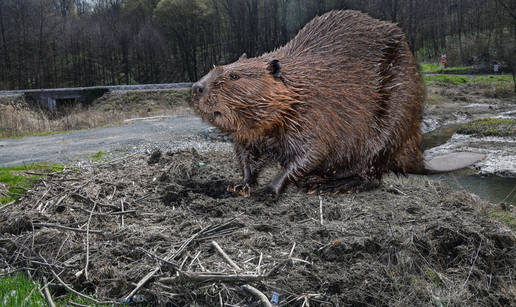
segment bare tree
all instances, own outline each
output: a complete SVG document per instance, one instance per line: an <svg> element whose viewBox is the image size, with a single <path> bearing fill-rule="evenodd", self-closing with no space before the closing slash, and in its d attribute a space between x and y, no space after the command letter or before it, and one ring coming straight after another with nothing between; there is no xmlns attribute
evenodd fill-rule
<svg viewBox="0 0 516 307"><path fill-rule="evenodd" d="M514 85L514 91L516 94L516 3L512 0L496 0L502 10L503 14L500 15L508 21L507 25L511 26L507 28L501 27L498 34L499 36L495 44L496 54L509 68L513 77Z"/></svg>
<svg viewBox="0 0 516 307"><path fill-rule="evenodd" d="M213 12L206 1L200 0L162 0L158 5L155 11L155 16L156 20L161 26L166 36L178 62L183 67L183 71L187 74L188 78L192 82L198 80L199 74L199 69L198 64L200 51L199 46L204 37L210 34L210 25Z"/></svg>

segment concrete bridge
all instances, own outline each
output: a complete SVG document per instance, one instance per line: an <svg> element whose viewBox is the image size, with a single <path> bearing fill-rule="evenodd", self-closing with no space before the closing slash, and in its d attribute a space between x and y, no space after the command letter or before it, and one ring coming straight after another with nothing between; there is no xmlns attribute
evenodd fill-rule
<svg viewBox="0 0 516 307"><path fill-rule="evenodd" d="M131 85L109 86L88 87L70 88L46 89L26 90L4 91L0 91L0 96L23 95L35 101L52 110L58 109L64 106L80 103L88 103L110 91L127 91L150 90L183 89L191 88L194 83L171 83L167 84L153 84Z"/></svg>
<svg viewBox="0 0 516 307"><path fill-rule="evenodd" d="M68 90L41 90L29 91L25 92L25 96L31 99L52 110L59 109L65 106L74 105L78 103L85 103L85 96L82 90L78 89L70 89Z"/></svg>

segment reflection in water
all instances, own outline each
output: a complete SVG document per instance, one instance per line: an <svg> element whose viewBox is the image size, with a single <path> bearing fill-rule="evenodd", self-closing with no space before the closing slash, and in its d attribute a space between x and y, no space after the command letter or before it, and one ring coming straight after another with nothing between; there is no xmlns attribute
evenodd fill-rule
<svg viewBox="0 0 516 307"><path fill-rule="evenodd" d="M427 176L430 178L428 179L439 180L451 185L454 189L461 190L466 190L479 196L483 199L487 200L493 203L499 203L503 201L511 205L516 205L516 179L500 177L492 174L485 174L486 176L477 175L478 171L467 168L455 172L444 174ZM422 150L424 151L430 148L433 148L444 144L462 125L451 125L449 126L444 126L423 135Z"/></svg>
<svg viewBox="0 0 516 307"><path fill-rule="evenodd" d="M442 126L430 132L423 134L423 138L421 148L423 152L428 149L440 146L448 141L455 132L459 130L462 125L458 124L453 125Z"/></svg>
<svg viewBox="0 0 516 307"><path fill-rule="evenodd" d="M481 176L477 174L477 171L468 168L450 173L437 175L431 175L427 177L430 179L437 180L451 185L454 189L461 190L466 190L481 197L483 199L496 204L502 202L516 206L516 179L500 177L492 174L485 174L488 176Z"/></svg>

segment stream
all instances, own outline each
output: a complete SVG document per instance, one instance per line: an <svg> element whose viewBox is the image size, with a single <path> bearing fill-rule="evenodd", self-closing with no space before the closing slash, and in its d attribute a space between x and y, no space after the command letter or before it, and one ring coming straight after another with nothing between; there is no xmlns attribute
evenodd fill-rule
<svg viewBox="0 0 516 307"><path fill-rule="evenodd" d="M479 196L483 199L496 204L504 202L510 205L516 206L516 178L507 178L484 172L480 172L471 168L467 168L461 170L449 173L436 175L428 175L430 179L441 181L450 185L455 189L460 190L466 190ZM462 125L460 124L454 124L452 125L442 126L430 132L423 134L422 148L423 152L429 149L434 148L446 143Z"/></svg>

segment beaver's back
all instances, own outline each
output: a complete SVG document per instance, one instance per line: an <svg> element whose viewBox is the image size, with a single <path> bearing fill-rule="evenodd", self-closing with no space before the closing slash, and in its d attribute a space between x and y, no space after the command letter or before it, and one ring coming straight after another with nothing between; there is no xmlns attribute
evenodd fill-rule
<svg viewBox="0 0 516 307"><path fill-rule="evenodd" d="M422 160L419 145L421 141L419 122L422 112L424 92L419 74L402 32L396 25L376 20L364 14L354 11L335 11L316 18L306 25L293 40L283 47L271 53L263 55L264 60L278 59L282 65L282 73L286 84L306 102L298 113L308 133L315 133L328 152L330 164L358 169L371 166L382 173L389 169L403 173L419 165Z"/></svg>

